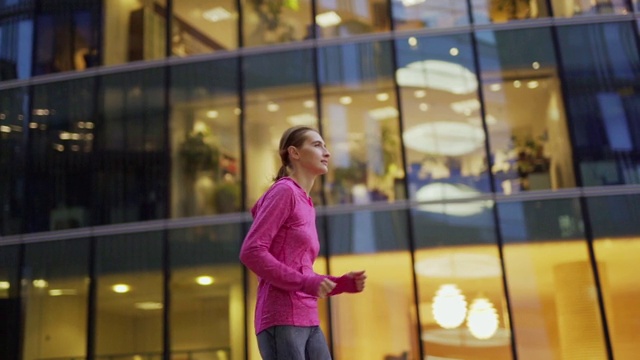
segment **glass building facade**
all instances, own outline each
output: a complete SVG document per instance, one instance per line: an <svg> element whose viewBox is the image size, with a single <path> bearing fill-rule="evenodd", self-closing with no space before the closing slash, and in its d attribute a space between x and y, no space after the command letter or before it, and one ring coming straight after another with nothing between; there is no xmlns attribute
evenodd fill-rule
<svg viewBox="0 0 640 360"><path fill-rule="evenodd" d="M555 359L636 359L640 348L640 294L635 265L640 253L640 1L625 0L0 0L0 360L259 360L252 327L257 280L238 260L239 247L252 221L248 212L278 169L277 144L284 129L295 124L319 128L332 154L330 172L316 182L313 191L322 250L315 271L335 275L366 268L369 280L364 293L319 300L322 325L336 360Z"/></svg>

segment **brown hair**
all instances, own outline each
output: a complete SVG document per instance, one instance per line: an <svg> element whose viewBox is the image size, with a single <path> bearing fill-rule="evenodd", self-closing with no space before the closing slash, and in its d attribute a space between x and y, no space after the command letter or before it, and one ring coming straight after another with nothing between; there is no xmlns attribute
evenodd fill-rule
<svg viewBox="0 0 640 360"><path fill-rule="evenodd" d="M278 171L274 181L276 181L288 175L288 168L290 164L288 149L291 145L299 149L303 145L306 138L306 133L309 131L319 132L317 130L306 126L295 126L286 130L281 137L279 145L279 154L282 164Z"/></svg>

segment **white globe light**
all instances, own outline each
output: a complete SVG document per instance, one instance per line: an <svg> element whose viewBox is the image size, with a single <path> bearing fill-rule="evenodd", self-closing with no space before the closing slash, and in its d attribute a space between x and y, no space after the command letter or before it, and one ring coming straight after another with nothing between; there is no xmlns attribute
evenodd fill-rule
<svg viewBox="0 0 640 360"><path fill-rule="evenodd" d="M438 290L433 298L432 311L435 320L437 324L446 329L453 329L461 325L464 321L467 311L466 307L467 303L464 296L455 284L443 284Z"/></svg>
<svg viewBox="0 0 640 360"><path fill-rule="evenodd" d="M470 306L467 322L467 326L472 335L478 339L489 339L495 334L498 328L498 315L496 310L492 303L487 298L476 298Z"/></svg>

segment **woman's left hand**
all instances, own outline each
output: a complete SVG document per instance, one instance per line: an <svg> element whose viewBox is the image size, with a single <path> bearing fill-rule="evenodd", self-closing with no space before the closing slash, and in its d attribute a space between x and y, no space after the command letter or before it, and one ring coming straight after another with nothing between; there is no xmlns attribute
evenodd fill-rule
<svg viewBox="0 0 640 360"><path fill-rule="evenodd" d="M361 271L354 271L350 272L346 275L354 280L356 288L357 291L360 292L364 290L365 284L367 277L364 270Z"/></svg>

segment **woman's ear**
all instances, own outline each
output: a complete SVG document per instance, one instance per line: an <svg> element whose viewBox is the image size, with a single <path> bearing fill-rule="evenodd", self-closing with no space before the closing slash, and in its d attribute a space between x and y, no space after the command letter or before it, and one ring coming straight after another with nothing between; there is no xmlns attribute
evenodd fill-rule
<svg viewBox="0 0 640 360"><path fill-rule="evenodd" d="M294 159L299 159L300 156L299 153L298 149L294 146L289 146L287 149L289 156L289 158Z"/></svg>

